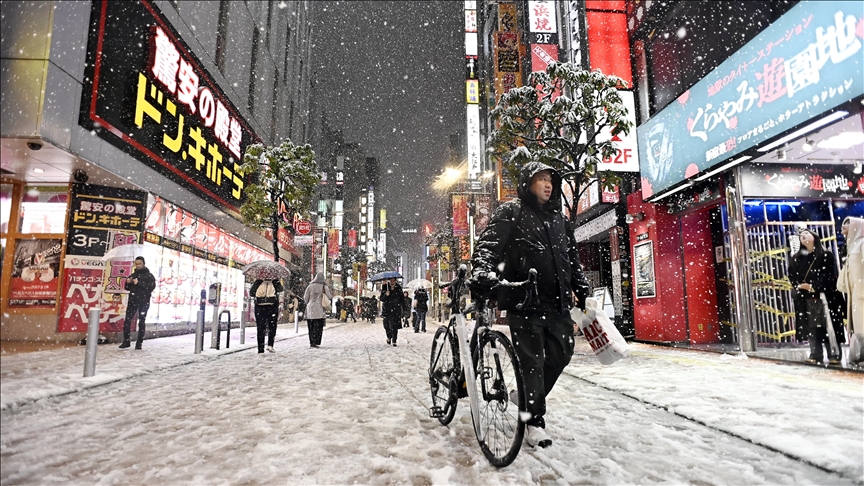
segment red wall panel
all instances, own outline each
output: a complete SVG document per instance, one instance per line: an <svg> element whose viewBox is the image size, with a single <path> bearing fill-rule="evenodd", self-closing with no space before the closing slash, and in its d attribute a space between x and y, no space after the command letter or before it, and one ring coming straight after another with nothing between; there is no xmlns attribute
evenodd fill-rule
<svg viewBox="0 0 864 486"><path fill-rule="evenodd" d="M622 13L587 11L586 16L591 70L600 69L604 74L618 76L626 82L628 88L632 88L632 74L628 33L626 22L626 14Z"/></svg>
<svg viewBox="0 0 864 486"><path fill-rule="evenodd" d="M711 227L709 219L710 214L707 209L681 217L681 225L684 243L683 249L686 289L686 297L690 344L715 343L719 341L717 298L714 264L714 252L712 244Z"/></svg>
<svg viewBox="0 0 864 486"><path fill-rule="evenodd" d="M659 211L655 205L641 202L641 194L635 193L628 196L628 213L633 214L641 212L645 215L643 221L635 221L630 225L630 238L631 260L637 235L647 232L649 240L654 242L654 257L656 288L656 297L637 299L634 285L632 297L634 304L634 325L637 340L666 342L673 341L685 341L687 335L684 299L684 282L681 262L682 258L678 220L664 210ZM631 261L634 269L636 263Z"/></svg>

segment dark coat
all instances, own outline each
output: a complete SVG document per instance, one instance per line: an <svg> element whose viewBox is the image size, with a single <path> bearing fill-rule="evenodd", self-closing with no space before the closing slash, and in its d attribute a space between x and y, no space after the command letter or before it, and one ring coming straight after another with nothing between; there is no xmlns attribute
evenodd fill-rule
<svg viewBox="0 0 864 486"><path fill-rule="evenodd" d="M583 274L579 261L575 238L572 227L561 212L562 180L558 172L542 163L532 162L522 168L517 189L518 199L507 202L497 208L475 246L472 262L473 274L495 272L499 278L514 282L528 279L531 267L537 270L538 301L532 302L519 313L532 314L543 314L547 312L564 313L572 307L571 291L579 298L579 306L583 308L589 291L588 283ZM553 190L550 200L541 207L535 195L529 191L531 177L542 170L551 170L553 179ZM525 289L500 287L498 295L499 309L515 312L515 306L524 300Z"/></svg>
<svg viewBox="0 0 864 486"><path fill-rule="evenodd" d="M381 290L380 297L382 308L381 315L385 317L391 316L400 317L402 316L404 301L403 291L401 287L397 282L391 290L389 287L389 283L384 283ZM388 297L387 292L389 288L390 294Z"/></svg>
<svg viewBox="0 0 864 486"><path fill-rule="evenodd" d="M796 331L806 337L806 331L801 325L808 320L806 299L819 299L820 292L825 294L838 343L845 343L845 335L843 331L844 307L843 297L837 292L836 287L838 273L833 254L825 251L816 251L809 253L802 249L792 257L788 268L789 280L793 288L793 300L796 316ZM796 288L800 283L810 283L813 287L813 292L804 291Z"/></svg>
<svg viewBox="0 0 864 486"><path fill-rule="evenodd" d="M403 291L403 300L402 315L407 318L411 316L412 302L412 297L409 295L405 295Z"/></svg>
<svg viewBox="0 0 864 486"><path fill-rule="evenodd" d="M142 268L134 271L127 279L125 285L125 289L129 291L128 305L138 305L148 303L156 286L155 278L146 266ZM132 283L132 279L137 279L137 284Z"/></svg>
<svg viewBox="0 0 864 486"><path fill-rule="evenodd" d="M428 294L425 289L420 288L416 292L415 290L414 299L416 299L416 306L415 308L418 313L424 312L428 312L428 301L429 299Z"/></svg>
<svg viewBox="0 0 864 486"><path fill-rule="evenodd" d="M260 297L262 298L255 297L258 287L265 281L259 279L254 282L250 289L250 294L255 300L255 305L269 305L278 304L278 294L282 292L283 288L279 280L272 280L272 281L276 295L275 297Z"/></svg>

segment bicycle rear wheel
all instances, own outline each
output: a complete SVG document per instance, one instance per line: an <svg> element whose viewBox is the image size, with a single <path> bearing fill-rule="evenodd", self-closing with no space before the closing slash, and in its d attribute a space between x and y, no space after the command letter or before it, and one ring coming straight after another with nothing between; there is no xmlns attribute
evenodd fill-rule
<svg viewBox="0 0 864 486"><path fill-rule="evenodd" d="M442 425L448 425L453 419L458 401L457 392L457 386L460 367L456 338L448 327L442 326L437 330L433 340L431 351L429 373L429 380L433 405L430 413L437 418Z"/></svg>
<svg viewBox="0 0 864 486"><path fill-rule="evenodd" d="M477 372L476 376L477 388L480 393L480 432L483 436L478 438L482 451L493 466L504 467L512 463L520 451L526 425L518 418L524 395L522 373L511 342L504 334L496 331L488 331L482 334L475 361ZM511 392L516 403L511 399Z"/></svg>

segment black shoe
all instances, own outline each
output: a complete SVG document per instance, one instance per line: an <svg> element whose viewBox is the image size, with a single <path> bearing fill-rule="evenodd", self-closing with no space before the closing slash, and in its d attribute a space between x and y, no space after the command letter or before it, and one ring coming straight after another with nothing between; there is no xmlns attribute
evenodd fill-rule
<svg viewBox="0 0 864 486"><path fill-rule="evenodd" d="M392 341L392 346L396 347L397 345L395 341L393 343Z"/></svg>
<svg viewBox="0 0 864 486"><path fill-rule="evenodd" d="M129 348L130 346L130 342L126 341L125 341L118 347L122 349Z"/></svg>
<svg viewBox="0 0 864 486"><path fill-rule="evenodd" d="M414 333L419 333L420 331L419 330L415 330Z"/></svg>
<svg viewBox="0 0 864 486"><path fill-rule="evenodd" d="M387 344L389 345L391 344L391 340L389 339L387 339Z"/></svg>
<svg viewBox="0 0 864 486"><path fill-rule="evenodd" d="M137 350L141 350L142 348L142 344L140 343L136 343L135 348Z"/></svg>

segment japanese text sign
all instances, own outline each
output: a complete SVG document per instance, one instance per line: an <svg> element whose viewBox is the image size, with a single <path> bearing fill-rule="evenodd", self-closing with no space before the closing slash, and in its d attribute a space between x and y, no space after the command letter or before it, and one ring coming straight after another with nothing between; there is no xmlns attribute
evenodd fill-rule
<svg viewBox="0 0 864 486"><path fill-rule="evenodd" d="M785 132L864 93L864 50L862 44L864 12L859 2L820 2L802 1L767 28L703 79L638 129L640 159L642 163L643 197L648 197L710 168L748 149Z"/></svg>
<svg viewBox="0 0 864 486"><path fill-rule="evenodd" d="M133 2L93 1L86 80L82 96L80 124L96 134L194 192L211 197L216 204L235 211L242 204L247 180L238 172L246 146L259 141L236 108L213 80L195 55L152 2L144 0Z"/></svg>

